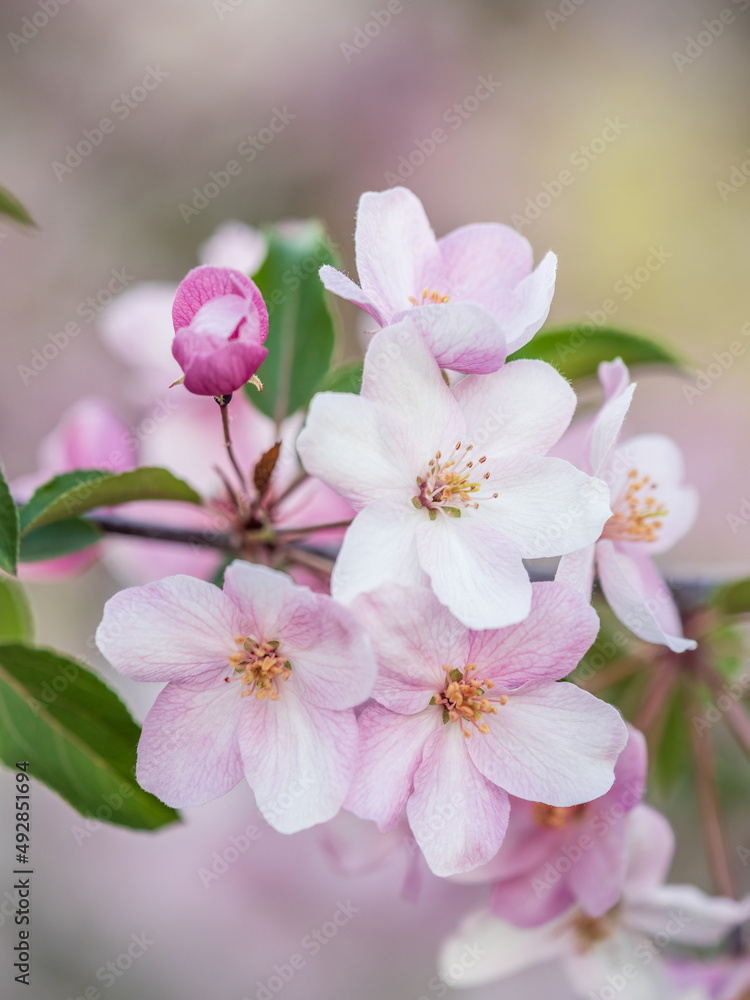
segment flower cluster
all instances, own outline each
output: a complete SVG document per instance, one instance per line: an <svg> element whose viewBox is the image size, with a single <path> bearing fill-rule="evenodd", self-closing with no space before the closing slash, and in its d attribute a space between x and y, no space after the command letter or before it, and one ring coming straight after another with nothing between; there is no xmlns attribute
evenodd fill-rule
<svg viewBox="0 0 750 1000"><path fill-rule="evenodd" d="M357 284L327 263L319 271L324 288L358 305L375 326L364 359L360 391L318 391L307 407L272 418L259 413L243 391L272 352L289 350L273 340L261 288L248 276L262 256L254 241L251 264L240 265L238 246L191 271L173 294L171 352L184 373L178 413L122 455L117 472L143 461L165 466L199 488L205 502L181 520L185 504L131 506L132 518L150 520L153 539L177 520L189 529L224 533L226 558L183 550L183 563L155 560L149 549L147 583L120 591L106 603L97 646L115 669L133 680L165 684L146 718L139 746L137 776L140 785L174 808L208 802L246 779L267 822L287 834L333 819L342 807L386 834L414 843L432 875L489 885L487 907L465 920L440 959L446 977L469 941L480 941L486 957L461 978L461 987L500 978L541 960L561 960L574 990L597 997L613 976L639 979L639 997L674 997L690 963L671 963L652 942L663 924L680 945L712 946L750 915L748 900L710 899L691 887L664 886L673 840L665 819L642 803L647 769L646 741L615 707L582 688L571 675L600 632L591 596L596 578L612 612L638 639L691 657L695 642L653 560L690 530L698 506L676 444L659 434L620 435L636 387L619 357L599 364L604 401L597 414L573 420L577 402L573 387L551 363L533 357L533 339L549 313L558 261L549 252L534 269L530 245L521 235L500 224L468 225L437 239L415 194L396 188L361 196L356 231ZM102 401L87 403L86 420L101 417L99 434L83 435L81 413L68 419L47 472L97 464L121 425ZM63 574L81 566L70 556L47 569ZM98 550L117 563L116 543L109 538ZM553 576L529 561L557 560ZM684 917L669 931L675 907ZM17 482L17 498L34 484Z"/></svg>

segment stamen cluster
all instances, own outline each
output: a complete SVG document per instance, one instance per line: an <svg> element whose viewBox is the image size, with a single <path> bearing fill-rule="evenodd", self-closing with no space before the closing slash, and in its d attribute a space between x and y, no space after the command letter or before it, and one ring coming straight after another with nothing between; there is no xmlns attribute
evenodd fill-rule
<svg viewBox="0 0 750 1000"><path fill-rule="evenodd" d="M429 463L426 478L416 477L420 493L411 499L413 504L417 509L426 508L432 521L436 518L438 508L453 517L461 517L461 507L466 508L471 506L478 508L478 500L489 498L481 495L482 481L490 478L490 471L483 474L472 471L475 467L486 463L486 455L474 461L470 456L474 446L470 444L462 449L462 441L455 445L451 457L444 462L440 449ZM498 494L493 492L491 498L497 498ZM479 481L471 481L477 476Z"/></svg>
<svg viewBox="0 0 750 1000"><path fill-rule="evenodd" d="M471 731L465 723L475 727L479 732L485 735L490 731L486 721L482 721L484 715L497 714L497 706L484 696L485 689L489 690L495 686L493 681L469 676L478 668L473 664L464 666L464 671L445 665L445 687L434 696L430 704L443 705L443 723L459 721L464 737L471 737ZM505 694L498 699L500 705L506 704L508 699Z"/></svg>
<svg viewBox="0 0 750 1000"><path fill-rule="evenodd" d="M248 696L254 693L256 698L261 700L267 697L273 702L279 699L278 680L287 681L292 671L291 663L278 655L279 642L274 640L261 643L249 636L235 636L235 642L242 648L230 655L229 660L237 675L241 675L241 684L248 688L242 692L242 697Z"/></svg>

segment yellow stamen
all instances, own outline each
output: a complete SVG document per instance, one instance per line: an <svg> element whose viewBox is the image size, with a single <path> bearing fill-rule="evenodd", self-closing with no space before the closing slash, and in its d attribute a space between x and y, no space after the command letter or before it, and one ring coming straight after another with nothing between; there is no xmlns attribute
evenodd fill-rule
<svg viewBox="0 0 750 1000"><path fill-rule="evenodd" d="M464 666L463 671L453 668L449 665L443 667L445 674L445 685L442 691L436 693L430 703L442 707L444 723L458 721L464 736L468 738L472 735L469 726L474 726L483 736L490 732L489 726L483 717L497 714L498 705L503 706L508 702L508 695L502 694L496 702L484 696L486 690L491 690L496 684L487 678L480 680L470 675L478 669L474 663Z"/></svg>

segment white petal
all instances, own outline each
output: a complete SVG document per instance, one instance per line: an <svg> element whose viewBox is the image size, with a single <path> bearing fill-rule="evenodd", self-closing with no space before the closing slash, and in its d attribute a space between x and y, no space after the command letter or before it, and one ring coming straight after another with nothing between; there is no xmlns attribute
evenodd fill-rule
<svg viewBox="0 0 750 1000"><path fill-rule="evenodd" d="M591 544L575 552L563 555L560 559L554 580L568 585L584 596L589 601L591 597L594 575L595 545Z"/></svg>
<svg viewBox="0 0 750 1000"><path fill-rule="evenodd" d="M557 442L569 424L576 406L576 397L569 383L549 364L536 360L520 360L507 363L494 374L468 376L452 390L463 412L466 423L467 443L473 443L478 456L485 453L493 460L517 455L544 454Z"/></svg>
<svg viewBox="0 0 750 1000"><path fill-rule="evenodd" d="M654 936L665 935L677 945L713 946L721 942L731 930L750 919L750 896L738 901L724 897L711 897L692 885L663 885L653 889L649 897L636 902L627 900L625 918L632 929Z"/></svg>
<svg viewBox="0 0 750 1000"><path fill-rule="evenodd" d="M630 384L624 392L605 403L602 407L593 424L590 457L590 467L593 475L600 475L607 460L618 438L635 390L635 384Z"/></svg>
<svg viewBox="0 0 750 1000"><path fill-rule="evenodd" d="M529 612L531 604L531 585L517 547L499 532L471 517L453 518L440 512L434 521L424 518L417 530L417 548L420 564L428 575L436 595L462 623L473 629L500 628L523 620Z"/></svg>
<svg viewBox="0 0 750 1000"><path fill-rule="evenodd" d="M380 313L360 287L343 273L328 265L324 265L320 268L319 275L322 283L327 290L359 306L370 314L382 326L386 325Z"/></svg>

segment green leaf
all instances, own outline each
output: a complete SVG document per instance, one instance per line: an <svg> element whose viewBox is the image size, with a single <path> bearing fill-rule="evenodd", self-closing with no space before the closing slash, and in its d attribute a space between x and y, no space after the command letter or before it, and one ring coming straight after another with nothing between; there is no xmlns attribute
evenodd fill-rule
<svg viewBox="0 0 750 1000"><path fill-rule="evenodd" d="M31 641L34 629L32 613L23 587L17 580L4 576L0 576L0 642Z"/></svg>
<svg viewBox="0 0 750 1000"><path fill-rule="evenodd" d="M642 336L604 327L591 329L588 325L580 324L540 332L526 345L508 359L531 358L547 361L571 381L595 378L599 364L603 361L611 361L620 356L627 366L649 365L664 365L681 369L686 363L662 344Z"/></svg>
<svg viewBox="0 0 750 1000"><path fill-rule="evenodd" d="M750 613L750 576L743 579L724 585L717 589L712 596L711 603L725 614L736 615Z"/></svg>
<svg viewBox="0 0 750 1000"><path fill-rule="evenodd" d="M120 474L97 470L80 470L56 476L37 490L20 512L21 531L23 536L35 528L74 517L95 508L140 500L169 500L201 503L201 497L187 484L164 469L143 467Z"/></svg>
<svg viewBox="0 0 750 1000"><path fill-rule="evenodd" d="M15 196L5 188L0 185L0 214L7 216L15 221L27 226L34 226L36 225L30 214Z"/></svg>
<svg viewBox="0 0 750 1000"><path fill-rule="evenodd" d="M301 224L292 231L282 228L269 230L267 257L254 278L265 300L269 313L269 328L266 344L269 353L259 372L264 388L259 394L251 385L245 389L254 406L278 422L288 415L307 406L329 368L335 341L334 324L318 274L321 265L337 263L322 226L315 219Z"/></svg>
<svg viewBox="0 0 750 1000"><path fill-rule="evenodd" d="M326 391L347 392L359 394L362 385L363 361L357 360L344 363L330 370L323 379L317 391Z"/></svg>
<svg viewBox="0 0 750 1000"><path fill-rule="evenodd" d="M58 793L82 814L130 828L152 830L176 821L179 815L138 785L133 777L140 729L116 694L82 664L56 651L17 644L1 644L0 649L0 758L12 769L19 760L30 761L29 774Z"/></svg>
<svg viewBox="0 0 750 1000"><path fill-rule="evenodd" d="M16 574L19 546L19 516L17 507L3 474L0 469L0 569L12 574Z"/></svg>
<svg viewBox="0 0 750 1000"><path fill-rule="evenodd" d="M19 560L28 563L52 559L78 552L98 543L105 535L94 523L81 518L72 518L46 525L31 531L21 538Z"/></svg>

